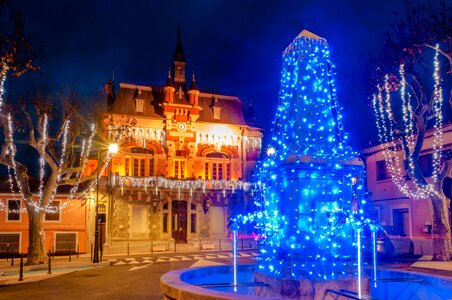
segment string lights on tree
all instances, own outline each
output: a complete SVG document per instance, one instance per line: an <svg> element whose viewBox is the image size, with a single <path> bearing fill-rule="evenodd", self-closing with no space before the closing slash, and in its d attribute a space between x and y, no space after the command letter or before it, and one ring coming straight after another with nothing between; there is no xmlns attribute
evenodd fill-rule
<svg viewBox="0 0 452 300"><path fill-rule="evenodd" d="M399 68L400 86L393 87L389 81L390 75L385 76L384 86L378 88L378 93L373 95L373 106L378 134L387 168L394 183L402 193L411 198L416 199L425 199L433 195L439 196L436 188L439 178L439 173L441 162L441 156L443 141L443 119L442 106L443 100L441 82L439 58L439 45L436 45L433 61L433 73L434 85L431 109L434 117L433 131L432 176L428 182L413 175L416 171L416 163L413 159L413 153L421 149L416 149L416 140L418 132L415 129L415 119L425 117L422 115L416 117L412 103L413 97L411 93L407 92L407 80L405 74L405 65L402 64ZM391 96L391 93L399 89L401 102L401 122L398 122L393 112L394 100ZM407 173L412 180L409 184L405 179ZM416 107L423 114L427 113L424 108Z"/></svg>

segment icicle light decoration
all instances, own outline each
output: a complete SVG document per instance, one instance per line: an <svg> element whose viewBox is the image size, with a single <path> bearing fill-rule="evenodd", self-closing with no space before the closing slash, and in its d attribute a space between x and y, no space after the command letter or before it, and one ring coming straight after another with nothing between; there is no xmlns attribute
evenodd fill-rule
<svg viewBox="0 0 452 300"><path fill-rule="evenodd" d="M121 188L126 187L146 187L144 186L155 188L155 193L157 194L159 188L167 188L181 190L202 190L204 194L206 190L234 190L236 189L247 190L251 187L251 183L241 181L219 180L205 180L201 179L193 180L181 180L179 179L175 180L157 176L143 177L115 176L115 181Z"/></svg>

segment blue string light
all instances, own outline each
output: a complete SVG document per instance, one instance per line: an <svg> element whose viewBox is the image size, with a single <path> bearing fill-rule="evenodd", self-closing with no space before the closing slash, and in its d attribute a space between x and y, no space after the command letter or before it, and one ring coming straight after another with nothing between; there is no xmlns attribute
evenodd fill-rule
<svg viewBox="0 0 452 300"><path fill-rule="evenodd" d="M370 221L363 217L364 193L363 188L364 172L362 162L356 159L357 155L347 144L347 135L343 130L341 109L337 100L334 82L334 66L330 59L330 54L326 40L299 35L287 48L283 54L283 59L279 105L276 112L270 147L264 160L260 162L255 193L255 212L238 216L235 220L244 223L255 223L263 238L263 246L260 257L259 270L277 276L301 277L327 280L335 278L337 274L344 274L351 269L356 261L356 230Z"/></svg>

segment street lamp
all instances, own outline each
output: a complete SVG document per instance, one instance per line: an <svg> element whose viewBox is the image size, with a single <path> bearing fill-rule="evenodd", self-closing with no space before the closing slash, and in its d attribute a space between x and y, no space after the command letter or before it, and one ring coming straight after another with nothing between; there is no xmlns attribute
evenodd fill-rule
<svg viewBox="0 0 452 300"><path fill-rule="evenodd" d="M99 261L99 206L99 201L98 203L99 195L99 183L100 153L101 149L99 149L98 152L97 158L98 164L96 172L96 199L95 226L95 233L94 248L93 263L98 263ZM118 152L118 148L119 148L117 144L109 144L108 149L108 154L109 156L113 156Z"/></svg>

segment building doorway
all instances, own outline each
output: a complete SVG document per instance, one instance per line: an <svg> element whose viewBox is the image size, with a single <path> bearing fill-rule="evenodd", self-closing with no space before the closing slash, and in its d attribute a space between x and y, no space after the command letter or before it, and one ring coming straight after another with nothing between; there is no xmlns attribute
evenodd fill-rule
<svg viewBox="0 0 452 300"><path fill-rule="evenodd" d="M393 212L393 224L396 229L401 233L405 233L409 235L410 235L409 220L409 209L407 208L404 208L400 209L394 209Z"/></svg>
<svg viewBox="0 0 452 300"><path fill-rule="evenodd" d="M172 201L172 238L177 242L182 242L186 243L187 239L187 201Z"/></svg>

